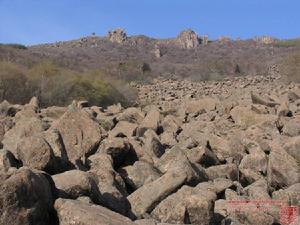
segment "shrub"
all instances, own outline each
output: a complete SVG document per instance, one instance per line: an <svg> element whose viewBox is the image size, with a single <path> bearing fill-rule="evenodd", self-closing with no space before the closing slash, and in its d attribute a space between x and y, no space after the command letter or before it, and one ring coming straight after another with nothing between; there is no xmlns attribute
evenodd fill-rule
<svg viewBox="0 0 300 225"><path fill-rule="evenodd" d="M27 88L27 79L25 74L22 68L13 63L7 62L0 62L0 97L1 101L6 100L10 101L14 103L18 103L22 104L26 102L27 101L30 94L28 93Z"/></svg>
<svg viewBox="0 0 300 225"><path fill-rule="evenodd" d="M299 51L296 53L288 56L284 59L283 59L279 66L279 69L284 81L289 82L300 82L300 51Z"/></svg>
<svg viewBox="0 0 300 225"><path fill-rule="evenodd" d="M0 47L1 46L9 47L17 49L25 50L28 48L24 45L20 44L4 44L0 43Z"/></svg>
<svg viewBox="0 0 300 225"><path fill-rule="evenodd" d="M8 62L0 62L0 100L6 100L12 103L24 104L33 96L37 96L39 99L43 107L54 105L63 106L68 104L73 100L88 100L93 105L107 106L111 104L120 103L124 105L130 105L134 103L137 96L135 91L132 90L128 85L121 81L109 79L107 74L100 70L83 73L80 73L61 68L51 61L42 61L42 62L34 65L29 68L21 67L16 64Z"/></svg>
<svg viewBox="0 0 300 225"><path fill-rule="evenodd" d="M300 47L300 38L296 38L298 39L282 40L277 42L273 44L274 46L279 47Z"/></svg>

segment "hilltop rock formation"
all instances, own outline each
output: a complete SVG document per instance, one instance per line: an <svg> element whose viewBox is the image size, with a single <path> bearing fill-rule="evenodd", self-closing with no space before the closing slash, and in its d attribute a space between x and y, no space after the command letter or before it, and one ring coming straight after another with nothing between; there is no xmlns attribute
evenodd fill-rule
<svg viewBox="0 0 300 225"><path fill-rule="evenodd" d="M109 41L116 43L122 44L123 43L127 40L127 35L124 29L120 28L113 30L108 32L108 36L106 37L110 40Z"/></svg>
<svg viewBox="0 0 300 225"><path fill-rule="evenodd" d="M218 41L222 43L226 43L231 41L231 38L227 36L220 36L218 39Z"/></svg>
<svg viewBox="0 0 300 225"><path fill-rule="evenodd" d="M270 44L274 43L278 41L279 40L271 36L258 36L260 37L255 37L254 40L259 43L264 44Z"/></svg>
<svg viewBox="0 0 300 225"><path fill-rule="evenodd" d="M157 45L155 45L154 54L156 58L158 58L162 57L162 53L160 47Z"/></svg>
<svg viewBox="0 0 300 225"><path fill-rule="evenodd" d="M209 39L208 35L203 35L201 44L207 45L209 43Z"/></svg>
<svg viewBox="0 0 300 225"><path fill-rule="evenodd" d="M280 212L288 206L299 207L299 189L300 103L300 85L295 83L283 84L277 76L248 76L218 81L194 82L185 80L157 79L153 83L134 85L138 90L140 107L125 108L118 104L103 108L95 106L89 107L86 101L74 102L68 107L39 109L38 102L34 99L28 104L18 107L17 113L9 114L4 109L4 119L11 120L11 125L3 129L3 147L0 151L0 224L72 225L77 224L87 225L98 224L108 225L117 224L149 224L154 225L183 224L207 225L232 223L249 225L268 224L280 224ZM15 107L4 101L7 109ZM266 201L275 202L273 206L266 205Z"/></svg>
<svg viewBox="0 0 300 225"><path fill-rule="evenodd" d="M201 42L198 36L193 30L189 29L183 31L178 35L177 40L179 44L182 48L189 49L195 48L201 44Z"/></svg>

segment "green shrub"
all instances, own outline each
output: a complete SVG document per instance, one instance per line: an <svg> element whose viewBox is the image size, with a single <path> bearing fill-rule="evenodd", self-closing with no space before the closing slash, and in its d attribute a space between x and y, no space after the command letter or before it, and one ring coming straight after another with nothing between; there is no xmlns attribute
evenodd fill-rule
<svg viewBox="0 0 300 225"><path fill-rule="evenodd" d="M99 70L81 73L61 68L51 61L42 61L42 62L34 65L29 68L21 67L14 63L6 62L0 62L0 101L6 100L12 103L24 104L33 96L37 96L40 100L42 106L44 107L54 105L62 106L67 105L75 99L78 100L87 100L92 105L106 106L120 102L123 105L130 105L135 102L137 95L127 84L121 81L110 79L108 75L101 70Z"/></svg>

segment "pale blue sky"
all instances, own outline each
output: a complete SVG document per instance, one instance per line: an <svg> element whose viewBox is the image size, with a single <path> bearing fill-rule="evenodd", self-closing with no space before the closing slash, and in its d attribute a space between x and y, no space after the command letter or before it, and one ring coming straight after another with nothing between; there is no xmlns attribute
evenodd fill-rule
<svg viewBox="0 0 300 225"><path fill-rule="evenodd" d="M108 30L118 27L124 27L129 35L144 34L153 37L175 37L182 29L191 28L199 34L207 34L212 38L216 38L221 35L231 36L233 38L240 37L244 39L259 35L270 35L285 39L290 38L300 37L300 0L0 0L0 43L14 43L31 44L52 42L73 39L88 35L94 32L101 36L106 34Z"/></svg>

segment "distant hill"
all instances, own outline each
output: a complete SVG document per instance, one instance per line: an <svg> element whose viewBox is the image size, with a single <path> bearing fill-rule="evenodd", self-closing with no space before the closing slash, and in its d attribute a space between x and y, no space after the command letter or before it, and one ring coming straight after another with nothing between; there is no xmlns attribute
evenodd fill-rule
<svg viewBox="0 0 300 225"><path fill-rule="evenodd" d="M112 30L106 37L99 37L94 35L81 38L77 40L30 46L22 48L18 45L0 46L0 60L8 60L24 65L29 66L39 61L49 59L54 61L62 67L78 71L82 71L100 69L105 71L113 77L129 81L148 81L157 76L189 78L195 80L222 79L222 77L248 75L263 75L269 73L269 68L280 61L281 59L294 52L299 48L298 40L292 40L282 41L268 37L255 38L248 40L231 40L230 38L222 37L218 40L209 40L207 36L199 36L191 30L186 30L180 33L177 38L163 39L157 39L151 38L141 35L128 37L125 31L121 29Z"/></svg>

